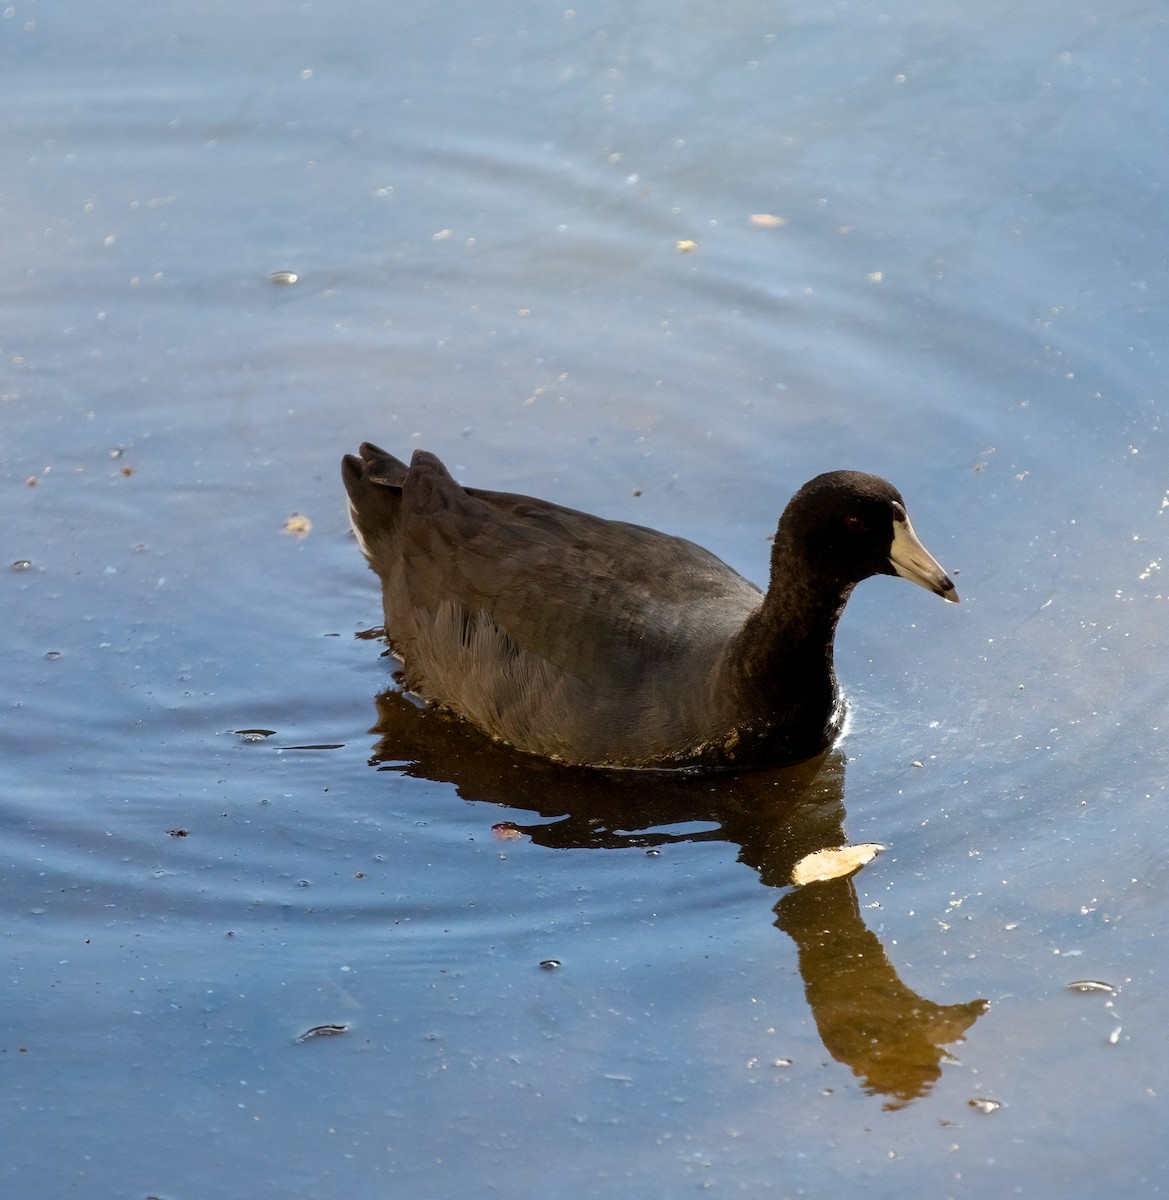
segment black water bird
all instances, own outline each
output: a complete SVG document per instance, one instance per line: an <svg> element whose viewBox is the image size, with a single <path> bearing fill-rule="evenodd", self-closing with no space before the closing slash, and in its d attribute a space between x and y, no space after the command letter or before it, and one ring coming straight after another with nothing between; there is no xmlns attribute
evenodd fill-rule
<svg viewBox="0 0 1169 1200"><path fill-rule="evenodd" d="M876 574L898 575L952 602L959 600L952 580L917 538L898 490L878 476L845 470L821 474L798 490L780 517L772 551L769 589L764 593L708 551L686 540L629 523L607 520L534 498L460 486L434 454L417 450L408 465L368 442L342 463L351 521L365 558L382 582L386 636L402 664L401 683L417 697L455 713L497 741L564 763L605 768L737 769L799 761L825 750L841 731L844 709L832 662L836 624L856 583Z"/></svg>

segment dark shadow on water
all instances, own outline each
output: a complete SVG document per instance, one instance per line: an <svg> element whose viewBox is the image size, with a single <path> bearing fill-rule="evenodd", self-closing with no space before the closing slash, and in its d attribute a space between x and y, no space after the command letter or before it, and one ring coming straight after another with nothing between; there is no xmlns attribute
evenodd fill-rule
<svg viewBox="0 0 1169 1200"><path fill-rule="evenodd" d="M798 766L740 775L688 776L667 772L602 772L562 767L501 748L460 722L434 710L421 710L395 690L378 697L378 742L371 764L407 776L452 783L463 799L490 802L517 810L517 820L504 823L508 830L549 848L609 848L650 847L679 842L718 841L736 844L740 861L756 870L765 886L786 889L774 907L777 926L795 941L806 996L824 1045L835 1059L850 1067L868 1093L885 1096L887 1108L900 1108L926 1093L940 1076L947 1045L958 1042L988 1006L984 1000L942 1006L918 995L899 978L877 936L865 926L851 877L794 887L790 879L796 862L819 849L844 845L844 758L836 750ZM544 822L524 825L520 811L540 814ZM678 825L716 826L678 833Z"/></svg>

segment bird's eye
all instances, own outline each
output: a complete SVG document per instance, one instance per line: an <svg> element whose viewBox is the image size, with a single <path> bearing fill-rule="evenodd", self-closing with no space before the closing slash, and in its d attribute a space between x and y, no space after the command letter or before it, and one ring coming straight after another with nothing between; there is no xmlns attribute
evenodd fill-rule
<svg viewBox="0 0 1169 1200"><path fill-rule="evenodd" d="M845 526L851 533L861 534L868 531L868 525L862 518L855 516L849 516L845 518Z"/></svg>

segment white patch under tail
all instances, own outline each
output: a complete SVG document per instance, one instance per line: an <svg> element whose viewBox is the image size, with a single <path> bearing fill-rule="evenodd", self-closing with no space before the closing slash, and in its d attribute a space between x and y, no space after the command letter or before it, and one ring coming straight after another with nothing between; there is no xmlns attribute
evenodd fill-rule
<svg viewBox="0 0 1169 1200"><path fill-rule="evenodd" d="M357 522L355 514L355 507L351 497L348 500L348 512L349 522L361 551L367 560L371 560L371 553Z"/></svg>

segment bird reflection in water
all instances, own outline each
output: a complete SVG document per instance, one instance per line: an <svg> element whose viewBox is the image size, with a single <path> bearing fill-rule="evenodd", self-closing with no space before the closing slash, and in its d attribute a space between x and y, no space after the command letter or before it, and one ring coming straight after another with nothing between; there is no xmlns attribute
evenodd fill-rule
<svg viewBox="0 0 1169 1200"><path fill-rule="evenodd" d="M755 869L766 886L785 890L774 907L777 926L795 941L806 996L821 1039L831 1056L852 1070L867 1093L884 1096L886 1108L900 1108L926 1093L940 1076L947 1046L958 1042L988 1006L984 999L942 1006L917 994L901 980L877 937L864 923L851 876L793 887L792 868L809 853L844 844L844 758L836 749L797 766L735 775L687 775L676 772L603 772L563 767L498 746L462 722L433 709L420 710L397 690L378 696L378 741L371 764L405 775L452 783L463 799L490 802L546 818L543 823L508 822L509 830L547 848L647 848L679 842L718 841L737 845L739 861ZM688 832L676 831L687 824L707 827Z"/></svg>

